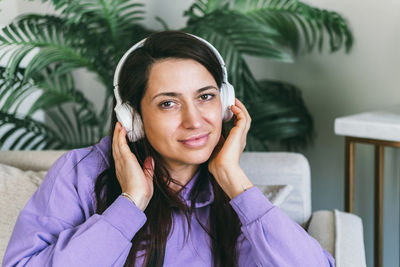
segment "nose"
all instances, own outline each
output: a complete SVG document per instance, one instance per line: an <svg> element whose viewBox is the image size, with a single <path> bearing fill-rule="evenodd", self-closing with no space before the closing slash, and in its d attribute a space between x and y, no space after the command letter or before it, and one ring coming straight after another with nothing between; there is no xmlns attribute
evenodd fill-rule
<svg viewBox="0 0 400 267"><path fill-rule="evenodd" d="M184 128L191 129L195 129L200 127L201 125L202 118L201 113L201 111L194 103L186 105L186 106L182 111L182 124Z"/></svg>

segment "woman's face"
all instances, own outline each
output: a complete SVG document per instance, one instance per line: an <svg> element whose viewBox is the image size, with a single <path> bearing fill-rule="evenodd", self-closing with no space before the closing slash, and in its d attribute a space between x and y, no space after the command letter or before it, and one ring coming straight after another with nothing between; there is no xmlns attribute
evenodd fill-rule
<svg viewBox="0 0 400 267"><path fill-rule="evenodd" d="M222 110L218 87L213 77L206 68L195 60L187 59L175 59L171 58L158 61L151 66L149 76L147 88L141 102L142 117L146 136L151 144L163 157L169 167L173 169L185 165L198 165L208 160L221 135L222 119Z"/></svg>

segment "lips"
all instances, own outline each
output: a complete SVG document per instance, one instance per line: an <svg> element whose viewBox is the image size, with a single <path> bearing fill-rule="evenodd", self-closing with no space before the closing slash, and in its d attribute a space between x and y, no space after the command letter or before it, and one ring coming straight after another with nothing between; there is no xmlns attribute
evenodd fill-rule
<svg viewBox="0 0 400 267"><path fill-rule="evenodd" d="M184 140L180 140L179 142L180 142L187 147L194 148L202 147L203 146L208 142L209 134L210 133L206 133L206 134L197 135Z"/></svg>

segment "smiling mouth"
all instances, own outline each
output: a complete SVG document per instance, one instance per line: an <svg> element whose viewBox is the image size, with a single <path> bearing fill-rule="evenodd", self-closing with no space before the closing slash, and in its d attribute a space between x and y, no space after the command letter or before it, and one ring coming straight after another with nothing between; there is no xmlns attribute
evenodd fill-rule
<svg viewBox="0 0 400 267"><path fill-rule="evenodd" d="M207 144L209 137L209 133L198 136L190 138L185 140L181 140L178 142L180 142L187 147L192 148L196 148L204 146L206 144Z"/></svg>

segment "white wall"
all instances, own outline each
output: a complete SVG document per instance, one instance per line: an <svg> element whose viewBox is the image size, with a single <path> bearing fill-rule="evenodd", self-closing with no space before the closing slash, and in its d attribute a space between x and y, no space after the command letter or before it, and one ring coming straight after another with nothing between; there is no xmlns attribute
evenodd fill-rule
<svg viewBox="0 0 400 267"><path fill-rule="evenodd" d="M18 12L18 9L17 2L12 0L1 0L0 3L0 25L4 25L8 23Z"/></svg>
<svg viewBox="0 0 400 267"><path fill-rule="evenodd" d="M257 78L271 78L289 82L301 87L306 104L314 118L317 136L313 145L303 152L310 161L312 173L312 192L313 210L338 208L343 211L344 159L344 138L334 134L334 119L339 116L388 107L399 103L400 95L400 19L400 2L393 0L374 1L370 0L309 0L308 3L339 12L349 20L355 39L355 44L350 54L325 52L299 56L295 64L285 64L265 61L251 58L251 66ZM386 160L385 169L385 221L384 266L399 266L399 227L400 157L397 150L388 148L385 153ZM363 218L368 266L373 266L373 149L366 145L356 145L356 213ZM183 11L189 6L192 1L164 1L148 0L146 25L153 28L161 29L161 25L152 18L157 15L164 19L172 29L176 29L184 25ZM19 0L16 8L12 0L3 0L0 5L3 12L0 17L0 24L7 19L3 14L9 15L17 9L21 11L44 10L38 1L31 3ZM87 87L91 83L84 79L81 83Z"/></svg>
<svg viewBox="0 0 400 267"><path fill-rule="evenodd" d="M42 3L38 0L34 1L20 0L0 0L0 25L5 25L9 23L15 16L25 13L41 13L41 14L54 12L54 9L50 3L51 2Z"/></svg>

